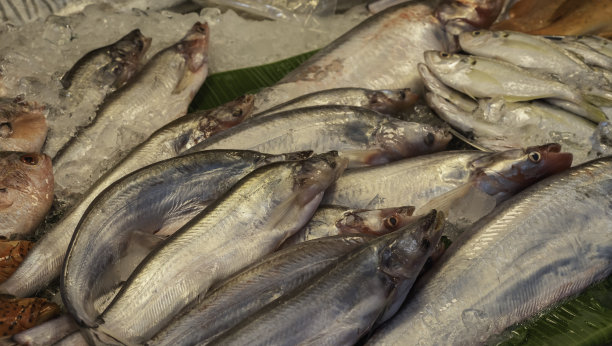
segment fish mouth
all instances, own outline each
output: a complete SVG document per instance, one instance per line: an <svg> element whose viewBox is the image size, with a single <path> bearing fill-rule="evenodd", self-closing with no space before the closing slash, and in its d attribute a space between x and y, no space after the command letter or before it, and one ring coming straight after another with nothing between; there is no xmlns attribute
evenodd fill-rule
<svg viewBox="0 0 612 346"><path fill-rule="evenodd" d="M189 70L194 73L200 70L208 61L207 55L209 36L209 27L207 23L196 22L192 27L179 45L179 51L184 54L186 59Z"/></svg>

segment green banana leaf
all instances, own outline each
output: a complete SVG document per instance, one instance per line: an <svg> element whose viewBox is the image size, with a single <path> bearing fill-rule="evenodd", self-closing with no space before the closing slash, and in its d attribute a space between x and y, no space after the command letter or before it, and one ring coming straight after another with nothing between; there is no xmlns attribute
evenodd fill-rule
<svg viewBox="0 0 612 346"><path fill-rule="evenodd" d="M526 345L604 345L612 343L612 276L602 282L591 287L577 297L568 300L562 304L548 311L541 313L530 320L510 328L500 336L491 339L488 344L505 346ZM311 56L317 51L313 51L271 64L220 73L209 76L190 106L190 111L213 108L248 92L253 92L264 87L273 85Z"/></svg>

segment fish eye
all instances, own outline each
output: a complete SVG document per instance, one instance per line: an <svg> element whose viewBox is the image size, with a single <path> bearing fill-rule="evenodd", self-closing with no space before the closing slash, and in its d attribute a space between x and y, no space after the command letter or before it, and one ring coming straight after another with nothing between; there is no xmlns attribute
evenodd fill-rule
<svg viewBox="0 0 612 346"><path fill-rule="evenodd" d="M482 33L479 31L474 31L470 34L472 34L472 36L478 36Z"/></svg>
<svg viewBox="0 0 612 346"><path fill-rule="evenodd" d="M241 117L243 115L243 111L242 109L239 109L235 110L232 114L233 117Z"/></svg>
<svg viewBox="0 0 612 346"><path fill-rule="evenodd" d="M537 163L541 161L541 154L538 152L530 152L528 155L529 160L535 163Z"/></svg>
<svg viewBox="0 0 612 346"><path fill-rule="evenodd" d="M112 73L116 75L120 75L121 74L123 70L121 65L119 64L117 65L115 65L111 70Z"/></svg>
<svg viewBox="0 0 612 346"><path fill-rule="evenodd" d="M395 229L397 226L399 222L396 216L390 216L384 220L384 226L388 229Z"/></svg>
<svg viewBox="0 0 612 346"><path fill-rule="evenodd" d="M429 240L429 239L426 238L422 240L421 245L422 248L427 249L431 246L431 244Z"/></svg>
<svg viewBox="0 0 612 346"><path fill-rule="evenodd" d="M435 138L434 134L430 132L425 136L424 140L425 144L429 146L434 144Z"/></svg>
<svg viewBox="0 0 612 346"><path fill-rule="evenodd" d="M445 52L440 52L439 55L441 58L449 58L450 56L450 54Z"/></svg>
<svg viewBox="0 0 612 346"><path fill-rule="evenodd" d="M509 37L510 34L508 32L504 32L502 35L502 37L507 38L505 37Z"/></svg>
<svg viewBox="0 0 612 346"><path fill-rule="evenodd" d="M405 100L406 98L406 94L403 90L399 92L400 100Z"/></svg>
<svg viewBox="0 0 612 346"><path fill-rule="evenodd" d="M26 164L31 165L36 165L38 164L38 160L37 157L30 155L22 155L20 158L21 161Z"/></svg>

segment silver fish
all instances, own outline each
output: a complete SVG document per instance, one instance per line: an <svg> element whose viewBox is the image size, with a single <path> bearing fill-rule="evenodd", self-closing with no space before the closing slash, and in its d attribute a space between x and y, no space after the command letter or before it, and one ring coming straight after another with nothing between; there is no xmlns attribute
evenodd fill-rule
<svg viewBox="0 0 612 346"><path fill-rule="evenodd" d="M14 99L0 99L0 151L40 152L46 138L48 129L47 125L45 108L34 103L25 102L22 98L18 97Z"/></svg>
<svg viewBox="0 0 612 346"><path fill-rule="evenodd" d="M301 161L274 163L254 171L241 180L225 195L210 205L147 256L133 273L112 302L89 329L91 339L106 342L139 343L149 339L171 320L173 316L199 295L204 294L212 284L226 278L271 252L307 222L318 206L324 191L345 169L347 162L333 151Z"/></svg>
<svg viewBox="0 0 612 346"><path fill-rule="evenodd" d="M8 152L0 152L0 237L12 239L16 237L23 238L31 235L35 228L44 218L51 206L53 199L53 180L51 159L46 155L38 153Z"/></svg>
<svg viewBox="0 0 612 346"><path fill-rule="evenodd" d="M391 232L400 228L415 220L412 216L415 208L410 206L402 207L371 210L365 209L353 209L341 206L321 206L315 213L306 226L285 241L282 247L285 248L292 245L310 240L342 234L363 234L382 235Z"/></svg>
<svg viewBox="0 0 612 346"><path fill-rule="evenodd" d="M190 344L205 344L224 331L232 327L255 313L269 303L289 293L329 266L335 265L339 257L367 243L374 236L358 235L344 235L310 241L273 253L225 281L196 304L185 309L184 313L178 316L152 339L146 343L151 346Z"/></svg>
<svg viewBox="0 0 612 346"><path fill-rule="evenodd" d="M404 281L414 283L426 260L441 238L444 214L433 211L421 219L395 232L378 238L345 256L334 266L313 279L292 294L283 297L267 306L255 315L226 332L213 341L212 345L352 345L369 330L384 310L397 286Z"/></svg>
<svg viewBox="0 0 612 346"><path fill-rule="evenodd" d="M62 315L62 316L16 334L11 338L20 345L39 346L44 346L53 344L72 333L78 331L78 327L70 315Z"/></svg>
<svg viewBox="0 0 612 346"><path fill-rule="evenodd" d="M93 122L63 147L54 159L54 172L56 180L56 197L70 205L91 186L99 177L128 153L130 149L145 139L152 133L167 123L186 113L188 105L207 75L207 51L209 30L206 24L196 23L181 41L157 53L132 82L104 103Z"/></svg>
<svg viewBox="0 0 612 346"><path fill-rule="evenodd" d="M371 109L384 114L393 115L410 108L416 101L418 96L410 91L410 89L384 90L372 90L360 88L340 88L334 89L324 90L301 96L269 109L253 116L264 116L280 112L301 108L322 105L340 105L353 106Z"/></svg>
<svg viewBox="0 0 612 346"><path fill-rule="evenodd" d="M252 171L269 163L293 159L302 159L309 156L311 152L280 155L275 156L251 151L215 150L195 153L160 162L137 171L119 180L101 193L88 208L75 231L67 251L60 282L60 287L65 307L74 316L87 325L92 325L101 311L96 311L94 304L95 299L112 287L125 280L148 251L141 251L142 257L130 261L136 264L131 266L122 259L128 251L131 239L141 245L146 234L171 235L216 199L223 195L237 182ZM104 274L119 266L125 277L103 279ZM105 232L99 231L102 224Z"/></svg>
<svg viewBox="0 0 612 346"><path fill-rule="evenodd" d="M418 345L452 344L456 345L481 344L489 337L569 296L579 292L590 284L611 274L612 264L612 213L610 196L612 192L612 156L586 163L546 179L516 195L470 229L449 248L441 260L414 287L408 302L395 317L373 335L368 344L375 345L404 345L407 340Z"/></svg>
<svg viewBox="0 0 612 346"><path fill-rule="evenodd" d="M444 129L412 122L407 122L386 116L368 109L349 106L315 106L279 113L264 117L256 117L229 130L221 133L191 148L189 152L214 149L245 149L277 154L311 149L315 152L323 152L336 149L340 155L349 159L349 167L383 164L404 157L414 156L442 150L451 139L450 134Z"/></svg>
<svg viewBox="0 0 612 346"><path fill-rule="evenodd" d="M58 150L76 133L79 128L87 126L92 120L96 110L107 96L125 84L135 75L146 52L150 45L151 39L144 36L136 29L112 44L89 52L75 63L73 67L62 77L61 83L65 89L62 100L65 113L60 116L70 117L70 121L58 122L57 127L51 116L49 136L45 145L45 153L54 158Z"/></svg>
<svg viewBox="0 0 612 346"><path fill-rule="evenodd" d="M71 238L78 223L93 200L111 184L129 174L147 165L177 156L195 144L212 134L236 123L249 116L252 108L253 100L252 96L245 96L210 111L193 113L182 117L170 123L154 133L145 141L132 150L124 159L104 175L90 188L82 199L62 216L62 218L49 229L39 241L37 246L19 268L4 284L0 284L0 291L20 297L30 296L46 286L60 274L62 264Z"/></svg>
<svg viewBox="0 0 612 346"><path fill-rule="evenodd" d="M418 94L422 89L422 84L416 70L416 64L423 61L423 52L427 50L446 50L445 34L439 22L433 15L433 4L428 1L412 1L389 8L367 19L331 43L282 79L279 83L256 94L255 101L255 112L260 112L300 96L321 90L348 87L356 87L377 90L407 88ZM386 52L378 55L372 52Z"/></svg>
<svg viewBox="0 0 612 346"><path fill-rule="evenodd" d="M584 95L574 88L555 80L551 77L524 69L509 63L489 58L448 53L436 51L427 51L425 55L425 62L433 74L445 84L472 97L501 97L511 102L531 100L545 98L554 98L571 102L584 109L587 117L591 120L598 122L606 120L605 114L597 107L588 102Z"/></svg>
<svg viewBox="0 0 612 346"><path fill-rule="evenodd" d="M578 56L589 65L603 68L607 70L612 70L612 52L606 49L607 45L605 44L596 44L597 40L591 40L584 38L568 36L545 36L552 42L566 50L572 52ZM605 42L609 42L607 39Z"/></svg>
<svg viewBox="0 0 612 346"><path fill-rule="evenodd" d="M570 167L572 160L572 154L560 153L560 147L557 143L523 149L513 149L498 153L487 153L475 151L448 151L394 162L383 166L361 168L348 171L326 191L322 204L345 205L354 208L383 208L399 205L413 205L418 209L434 198L469 183L474 184L480 190L495 198L499 202L528 185L545 176L562 171ZM411 177L407 181L404 177Z"/></svg>

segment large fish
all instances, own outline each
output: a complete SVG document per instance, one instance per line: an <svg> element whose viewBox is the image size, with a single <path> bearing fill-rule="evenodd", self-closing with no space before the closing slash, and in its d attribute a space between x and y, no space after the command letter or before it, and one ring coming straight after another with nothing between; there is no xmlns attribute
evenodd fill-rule
<svg viewBox="0 0 612 346"><path fill-rule="evenodd" d="M532 100L544 98L551 98L569 102L584 110L582 115L595 122L605 121L607 119L604 113L597 107L591 104L587 99L589 95L583 94L577 89L562 83L549 76L524 69L512 64L498 60L476 56L469 56L436 51L427 51L425 55L425 63L432 73L445 84L472 97L501 97L511 102Z"/></svg>
<svg viewBox="0 0 612 346"><path fill-rule="evenodd" d="M424 124L404 121L386 116L368 109L349 106L315 106L278 113L268 116L254 118L219 134L193 147L190 151L217 149L245 149L278 154L306 150L312 150L318 153L336 149L340 155L349 159L349 167L382 164L405 157L415 156L442 150L451 139L450 134L444 129Z"/></svg>
<svg viewBox="0 0 612 346"><path fill-rule="evenodd" d="M18 97L14 99L0 99L0 151L40 152L47 135L47 130L46 113L44 108L33 103L28 103Z"/></svg>
<svg viewBox="0 0 612 346"><path fill-rule="evenodd" d="M125 84L135 75L141 64L141 60L149 47L151 39L143 36L137 28L113 44L99 48L88 53L76 62L72 68L63 76L61 82L64 88L63 106L65 109L63 114L58 115L61 119L50 118L50 131L45 147L45 153L53 158L57 152L75 133L80 128L86 126L92 121L98 107L107 96Z"/></svg>
<svg viewBox="0 0 612 346"><path fill-rule="evenodd" d="M146 344L152 346L206 343L219 334L252 315L271 302L289 293L329 266L335 265L339 257L365 244L375 236L357 235L344 235L310 241L273 253L225 281L208 294L196 304L187 308L151 340Z"/></svg>
<svg viewBox="0 0 612 346"><path fill-rule="evenodd" d="M237 183L227 194L217 200L165 241L162 247L158 247L143 260L111 303L91 327L91 338L105 342L137 343L148 340L190 302L207 291L212 284L226 278L271 252L306 223L318 206L324 191L345 169L347 162L335 152L331 152L300 161L274 163L255 170Z"/></svg>
<svg viewBox="0 0 612 346"><path fill-rule="evenodd" d="M570 167L573 155L560 152L560 147L556 143L523 149L513 149L498 153L487 153L475 151L449 151L398 161L382 166L361 168L348 171L326 191L322 203L348 206L354 208L383 208L401 205L413 205L418 209L434 198L467 184L473 184L480 190L494 197L499 202L539 179L564 170ZM412 177L408 181L402 177Z"/></svg>
<svg viewBox="0 0 612 346"><path fill-rule="evenodd" d="M364 247L359 248L342 258L338 264L322 273L291 294L283 297L263 309L255 315L219 336L210 345L352 345L365 335L379 318L390 301L396 289L405 282L414 283L424 264L440 239L444 222L443 213L433 211L427 215L400 230L373 240Z"/></svg>
<svg viewBox="0 0 612 346"><path fill-rule="evenodd" d="M392 7L367 19L324 48L282 79L279 83L258 93L255 98L255 112L261 112L271 107L305 94L327 89L354 87L373 89L390 89L409 88L416 93L420 93L422 85L416 69L417 62L423 62L423 52L427 50L446 50L445 34L440 23L433 15L433 3L426 1L412 1Z"/></svg>
<svg viewBox="0 0 612 346"><path fill-rule="evenodd" d="M468 230L448 248L443 258L414 287L407 303L395 317L374 334L369 345L404 345L406 340L419 345L452 344L462 345L483 343L487 338L569 296L577 293L592 283L610 275L612 267L612 199L612 156L589 162L548 178L521 192L500 206L495 211Z"/></svg>
<svg viewBox="0 0 612 346"><path fill-rule="evenodd" d="M90 326L101 311L95 311L94 300L127 278L137 264L149 252L146 248L136 254L130 254L130 260L123 259L127 252L136 252L130 243L138 243L141 247L148 235L167 236L175 232L212 202L224 194L238 181L252 171L269 163L308 157L312 152L278 155L274 156L251 151L221 150L211 150L178 157L146 167L124 177L105 190L91 203L75 231L66 253L60 285L63 300L67 310ZM104 276L119 267L116 271L125 273L116 277Z"/></svg>
<svg viewBox="0 0 612 346"><path fill-rule="evenodd" d="M36 153L8 152L0 152L0 237L5 238L25 237L30 236L36 226L41 222L51 206L53 199L53 180L51 160L47 155Z"/></svg>
<svg viewBox="0 0 612 346"><path fill-rule="evenodd" d="M147 165L177 156L195 144L216 132L233 125L249 116L252 108L253 100L252 96L245 96L211 111L198 112L181 117L165 126L154 133L145 141L132 150L124 159L104 175L90 188L82 199L62 216L59 222L53 225L38 242L39 246L35 247L31 254L4 285L0 285L0 292L4 292L21 297L28 296L45 287L52 280L59 276L64 257L74 231L79 221L91 203L100 193L114 182L135 171Z"/></svg>
<svg viewBox="0 0 612 346"><path fill-rule="evenodd" d="M209 30L207 24L196 23L187 33L182 40L156 54L130 83L106 101L97 114L95 120L62 148L54 159L54 172L56 180L56 198L71 205L84 192L105 172L122 158L135 146L164 125L186 113L188 105L207 75L207 53Z"/></svg>

